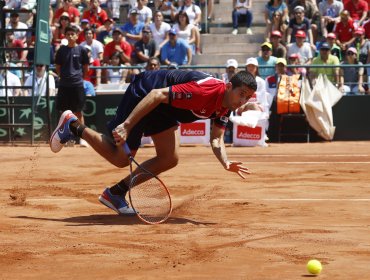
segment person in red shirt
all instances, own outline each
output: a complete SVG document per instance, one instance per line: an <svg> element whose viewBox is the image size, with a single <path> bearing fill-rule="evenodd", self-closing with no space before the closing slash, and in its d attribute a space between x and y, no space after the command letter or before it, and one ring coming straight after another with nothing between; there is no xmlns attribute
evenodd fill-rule
<svg viewBox="0 0 370 280"><path fill-rule="evenodd" d="M83 46L86 48L89 59L89 67L88 73L84 78L84 80L91 82L95 88L100 85L101 81L101 69L92 69L90 66L94 67L98 67L101 66L100 60L98 59L93 59L92 54L92 48L88 45Z"/></svg>
<svg viewBox="0 0 370 280"><path fill-rule="evenodd" d="M347 10L343 10L340 14L340 20L336 25L334 32L336 36L336 43L341 49L344 54L348 48L353 42L355 39L354 33L355 29L353 21L350 17L349 13Z"/></svg>
<svg viewBox="0 0 370 280"><path fill-rule="evenodd" d="M126 64L131 62L131 56L132 50L131 45L127 42L126 41L120 28L115 28L112 34L113 38L113 41L109 43L104 47L103 60L105 64L108 64L111 57L114 53L118 51L120 53L122 61Z"/></svg>
<svg viewBox="0 0 370 280"><path fill-rule="evenodd" d="M75 7L73 5L73 0L63 0L63 5L61 8L57 9L54 15L53 21L53 25L55 25L58 23L59 19L64 12L68 13L70 20L70 22L75 24L78 25L79 25L80 21L80 14L79 10Z"/></svg>
<svg viewBox="0 0 370 280"><path fill-rule="evenodd" d="M88 19L90 22L91 28L96 29L103 25L104 23L108 18L108 16L105 10L104 10L100 7L99 0L90 0L90 5L89 3L90 8L84 12L82 18L84 19Z"/></svg>
<svg viewBox="0 0 370 280"><path fill-rule="evenodd" d="M368 11L368 3L364 0L350 0L345 3L344 4L344 10L346 10L349 12L350 16L354 22L356 28L362 25L364 21L366 18Z"/></svg>
<svg viewBox="0 0 370 280"><path fill-rule="evenodd" d="M21 50L17 49L19 50L8 50L6 51L10 53L10 62L12 62L20 66L21 66L23 62L26 62L26 59L28 51L26 50ZM6 38L5 42L7 48L25 48L25 44L20 40L16 39L15 40L14 31L7 31L6 34Z"/></svg>

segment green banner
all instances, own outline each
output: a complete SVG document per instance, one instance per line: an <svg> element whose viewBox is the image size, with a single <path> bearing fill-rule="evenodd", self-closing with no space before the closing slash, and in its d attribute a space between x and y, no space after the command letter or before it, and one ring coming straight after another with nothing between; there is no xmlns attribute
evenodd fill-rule
<svg viewBox="0 0 370 280"><path fill-rule="evenodd" d="M42 1L38 1L37 6L37 11L36 15L37 19L36 28L35 57L35 64L39 64L50 65L50 50L51 36L49 24L49 0L44 0Z"/></svg>

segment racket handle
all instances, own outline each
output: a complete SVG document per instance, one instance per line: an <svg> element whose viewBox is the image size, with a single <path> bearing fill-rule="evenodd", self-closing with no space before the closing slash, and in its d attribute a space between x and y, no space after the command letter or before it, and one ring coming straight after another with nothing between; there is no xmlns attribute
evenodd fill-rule
<svg viewBox="0 0 370 280"><path fill-rule="evenodd" d="M128 145L127 146L127 142L125 142L123 146L125 152L127 156L131 156L131 151Z"/></svg>

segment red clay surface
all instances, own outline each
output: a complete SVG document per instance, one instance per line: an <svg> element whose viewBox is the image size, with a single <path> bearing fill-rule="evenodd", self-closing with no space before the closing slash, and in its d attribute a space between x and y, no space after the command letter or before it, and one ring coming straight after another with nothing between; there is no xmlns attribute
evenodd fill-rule
<svg viewBox="0 0 370 280"><path fill-rule="evenodd" d="M175 205L173 214L167 223L153 226L144 224L135 217L121 217L99 203L97 199L104 187L113 184L127 174L128 170L115 168L90 149L75 147L63 149L59 154L52 154L47 146L31 147L0 147L1 168L0 191L0 279L216 279L305 279L309 276L305 267L308 260L317 259L323 263L323 270L317 279L370 279L370 142L334 142L306 144L272 144L267 148L227 148L230 159L244 161L253 173L244 181L234 174L225 171L215 159L209 147L181 147L180 164L174 169L160 176L169 185ZM153 147L145 147L138 152L137 161L143 161L154 154Z"/></svg>

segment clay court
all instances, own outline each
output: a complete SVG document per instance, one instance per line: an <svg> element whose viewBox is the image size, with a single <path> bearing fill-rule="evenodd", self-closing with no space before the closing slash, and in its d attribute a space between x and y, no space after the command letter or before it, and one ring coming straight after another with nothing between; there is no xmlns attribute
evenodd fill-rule
<svg viewBox="0 0 370 280"><path fill-rule="evenodd" d="M238 176L225 171L215 159L209 147L193 146L182 147L179 166L161 176L170 189L174 203L174 210L170 219L163 225L145 225L135 217L122 217L100 204L97 199L104 187L113 184L127 174L128 170L115 168L97 155L91 148L69 147L54 155L46 145L34 147L0 147L1 166L0 193L1 216L0 221L0 279L233 279L305 279L310 277L305 267L308 260L319 259L325 267L317 279L370 279L370 273L370 179L370 142L333 142L304 144L271 144L268 148L227 147L229 159L244 161L253 173L244 181ZM141 149L136 157L139 162L154 155L154 148L149 146Z"/></svg>

